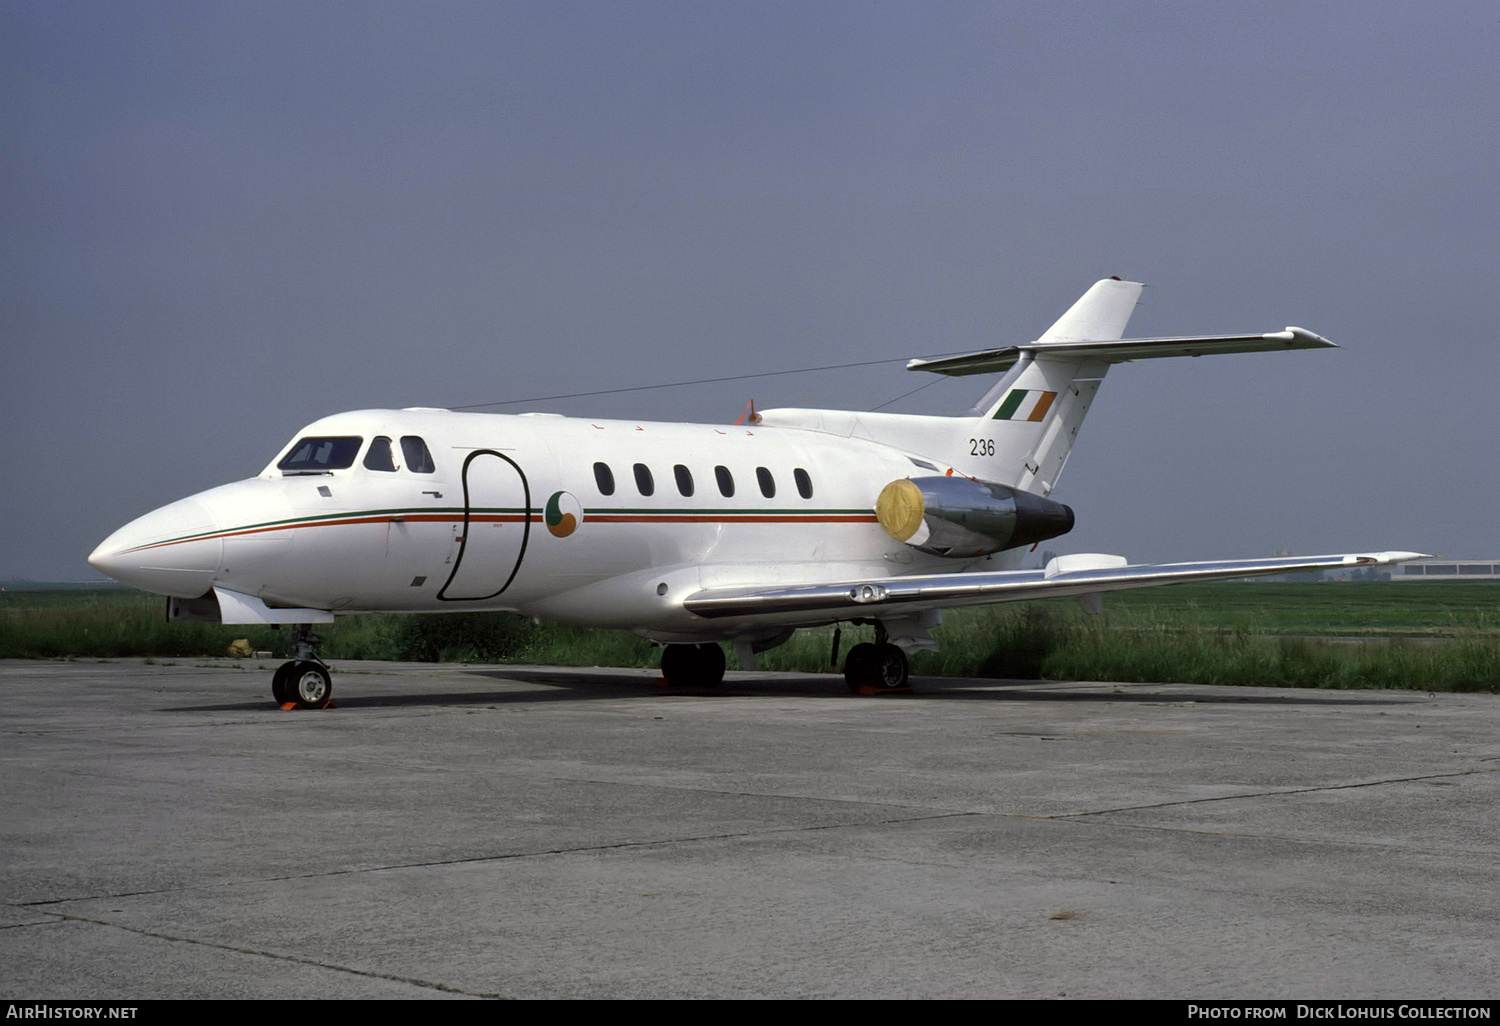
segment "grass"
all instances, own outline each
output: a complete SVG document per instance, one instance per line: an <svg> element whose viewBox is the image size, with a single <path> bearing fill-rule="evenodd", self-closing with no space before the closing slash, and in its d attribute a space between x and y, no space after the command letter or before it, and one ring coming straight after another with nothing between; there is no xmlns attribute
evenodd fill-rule
<svg viewBox="0 0 1500 1026"><path fill-rule="evenodd" d="M912 670L917 675L1273 685L1308 687L1500 691L1500 584L1481 582L1190 585L1110 594L1102 615L1086 617L1071 600L1017 604L949 612L937 634L943 651L913 655ZM290 633L269 628L165 623L161 599L121 588L91 590L0 592L0 658L198 657L223 654L232 640L245 637L253 648L286 657ZM465 662L531 662L556 665L655 666L659 655L651 644L626 633L535 624L515 615L466 613L437 616L352 616L318 628L325 640L320 650L326 658ZM765 670L828 671L832 628L800 631L788 644L759 656ZM843 649L869 636L869 628L844 628Z"/></svg>
<svg viewBox="0 0 1500 1026"><path fill-rule="evenodd" d="M1166 624L1184 628L1327 636L1378 636L1394 634L1434 637L1454 637L1468 632L1500 636L1500 581L1393 583L1384 582L1209 584L1194 584L1112 593L1104 597L1105 617L1113 626L1154 629Z"/></svg>
<svg viewBox="0 0 1500 1026"><path fill-rule="evenodd" d="M1025 607L1000 607L946 615L944 627L935 632L943 648L939 653L917 652L910 660L914 675L1341 688L1394 688L1439 691L1500 692L1500 636L1460 630L1441 640L1420 640L1398 635L1346 640L1186 626L1173 622L1121 626L1038 602ZM828 671L831 630L803 631L790 644L761 656L760 665L769 669ZM844 647L869 635L845 629Z"/></svg>
<svg viewBox="0 0 1500 1026"><path fill-rule="evenodd" d="M225 654L234 639L245 638L253 649L288 657L291 631L267 627L165 622L164 598L122 588L0 592L0 658L196 657ZM324 640L319 650L325 658L465 662L533 661L567 665L655 666L657 651L650 643L623 632L581 630L557 625L540 626L512 614L457 613L431 616L367 615L340 618L315 630Z"/></svg>

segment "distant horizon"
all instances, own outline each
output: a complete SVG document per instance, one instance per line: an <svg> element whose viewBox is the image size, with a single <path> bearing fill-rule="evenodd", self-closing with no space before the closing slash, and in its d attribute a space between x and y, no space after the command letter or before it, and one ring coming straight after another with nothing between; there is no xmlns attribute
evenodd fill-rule
<svg viewBox="0 0 1500 1026"><path fill-rule="evenodd" d="M88 587L104 587L135 590L131 586L102 576L96 580L58 580L50 581L25 578L0 578L0 591L11 590L27 590L34 588L48 589L55 588Z"/></svg>

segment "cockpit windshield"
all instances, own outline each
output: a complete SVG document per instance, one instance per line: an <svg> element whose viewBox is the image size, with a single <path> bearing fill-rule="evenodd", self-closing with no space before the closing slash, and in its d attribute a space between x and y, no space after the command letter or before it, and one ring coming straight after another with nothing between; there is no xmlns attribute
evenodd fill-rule
<svg viewBox="0 0 1500 1026"><path fill-rule="evenodd" d="M321 473L352 467L362 443L362 437L307 437L299 440L284 458L277 463L277 469L287 473Z"/></svg>

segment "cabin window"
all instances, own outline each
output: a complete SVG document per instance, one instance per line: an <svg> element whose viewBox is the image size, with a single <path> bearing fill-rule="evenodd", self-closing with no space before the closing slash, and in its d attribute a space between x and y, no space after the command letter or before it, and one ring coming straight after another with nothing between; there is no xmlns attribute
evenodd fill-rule
<svg viewBox="0 0 1500 1026"><path fill-rule="evenodd" d="M646 465L637 462L633 468L635 479L639 493L643 496L651 496L654 492L654 480L650 470Z"/></svg>
<svg viewBox="0 0 1500 1026"><path fill-rule="evenodd" d="M435 473L435 463L425 442L420 436L402 436L401 441L401 447L407 470L414 473L425 474Z"/></svg>
<svg viewBox="0 0 1500 1026"><path fill-rule="evenodd" d="M794 468L794 479L799 495L805 499L811 499L813 495L813 486L809 474L802 468Z"/></svg>
<svg viewBox="0 0 1500 1026"><path fill-rule="evenodd" d="M277 465L278 469L284 472L322 473L351 467L362 445L362 437L307 437L299 440L290 451Z"/></svg>
<svg viewBox="0 0 1500 1026"><path fill-rule="evenodd" d="M686 466L679 464L674 466L674 474L678 490L683 497L691 497L694 493L694 481L690 470Z"/></svg>
<svg viewBox="0 0 1500 1026"><path fill-rule="evenodd" d="M727 467L720 465L715 467L715 476L719 490L724 497L732 497L735 493L735 483L731 473Z"/></svg>
<svg viewBox="0 0 1500 1026"><path fill-rule="evenodd" d="M776 493L776 488L773 476L767 468L763 467L758 467L756 471L757 478L761 492L767 498L773 498Z"/></svg>
<svg viewBox="0 0 1500 1026"><path fill-rule="evenodd" d="M615 482L613 474L608 465L602 462L595 462L594 467L594 472L597 488L602 495L608 496L614 494L615 488Z"/></svg>
<svg viewBox="0 0 1500 1026"><path fill-rule="evenodd" d="M363 461L363 466L367 469L385 472L392 472L396 470L390 437L378 436L372 442Z"/></svg>

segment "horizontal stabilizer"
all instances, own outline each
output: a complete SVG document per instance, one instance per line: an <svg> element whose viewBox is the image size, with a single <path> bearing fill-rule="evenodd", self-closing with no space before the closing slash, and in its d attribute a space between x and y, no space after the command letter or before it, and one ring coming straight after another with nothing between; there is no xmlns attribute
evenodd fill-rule
<svg viewBox="0 0 1500 1026"><path fill-rule="evenodd" d="M1419 552L1385 552L1151 565L1114 565L1118 557L1088 555L1079 560L1079 569L1069 569L1065 557L1051 562L1046 570L1027 570L919 575L792 587L715 588L698 592L685 599L684 607L700 617L715 618L790 614L805 622L825 615L829 621L857 618L884 619L917 611L1079 595L1189 582L1199 582L1278 574L1361 568L1425 558Z"/></svg>
<svg viewBox="0 0 1500 1026"><path fill-rule="evenodd" d="M1284 331L1259 334L1074 341L1070 342L1040 342L929 360L915 359L908 362L907 369L927 371L953 376L1000 373L1012 367L1027 353L1035 356L1054 355L1072 359L1090 359L1113 363L1144 359L1183 356L1196 356L1301 349L1338 348L1333 342L1305 329L1288 326Z"/></svg>

